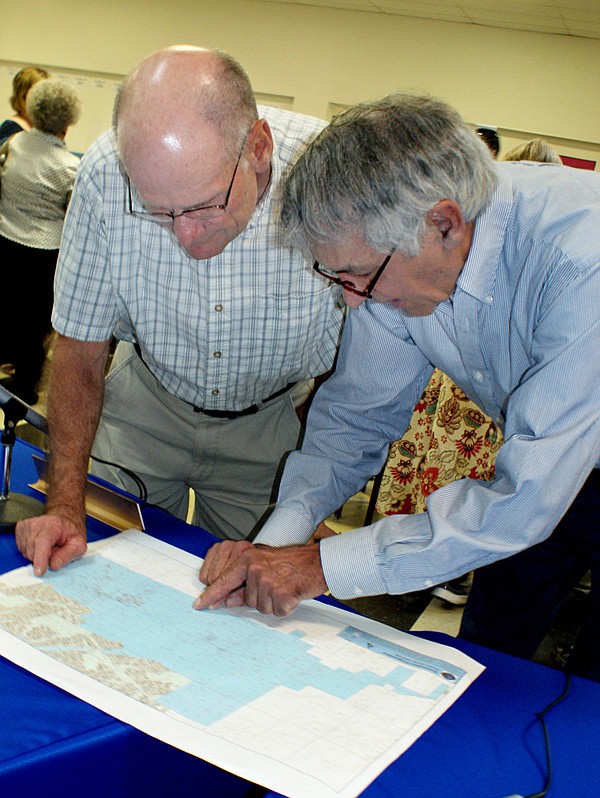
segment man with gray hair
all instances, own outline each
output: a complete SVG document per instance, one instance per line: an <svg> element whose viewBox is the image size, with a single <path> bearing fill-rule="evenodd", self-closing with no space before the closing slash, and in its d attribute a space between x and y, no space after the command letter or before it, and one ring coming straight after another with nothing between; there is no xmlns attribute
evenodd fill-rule
<svg viewBox="0 0 600 798"><path fill-rule="evenodd" d="M196 603L197 608L246 605L283 616L300 601L328 590L338 598L422 590L475 569L475 578L463 621L462 636L523 656L532 656L558 602L591 566L594 609L569 666L575 671L600 680L600 563L597 462L600 455L600 330L600 179L597 174L532 163L495 164L482 144L454 110L437 99L415 95L395 95L342 113L310 146L289 174L284 192L283 218L288 240L312 250L315 272L341 286L350 309L334 376L320 388L310 412L302 449L288 458L276 508L254 543L221 543L209 551L200 575L207 587ZM370 526L332 537L318 525L382 467L389 443L402 437L413 409L435 366L445 372L503 429L505 441L498 454L494 481L459 480L430 494L425 514L388 516Z"/></svg>
<svg viewBox="0 0 600 798"><path fill-rule="evenodd" d="M22 553L33 561L36 574L61 567L85 552L86 544L84 489L90 453L109 464L95 466L93 472L135 493L142 482L149 500L185 520L190 490L195 494L195 522L222 538L246 538L268 510L282 457L299 443L302 409L313 381L332 369L343 313L339 292L314 277L305 254L283 243L279 214L281 178L306 145L326 125L322 120L273 108L257 108L250 81L239 63L225 52L178 45L152 54L142 61L125 80L116 102L114 128L101 136L84 155L65 226L57 272L53 324L58 334L53 353L48 399L50 438L49 492L44 516L17 524L17 542ZM105 370L113 337L119 340L106 381Z"/></svg>

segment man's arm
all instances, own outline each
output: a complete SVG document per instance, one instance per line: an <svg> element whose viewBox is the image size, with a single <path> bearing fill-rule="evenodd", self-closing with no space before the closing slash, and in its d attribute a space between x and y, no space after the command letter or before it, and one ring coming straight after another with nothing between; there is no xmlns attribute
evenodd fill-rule
<svg viewBox="0 0 600 798"><path fill-rule="evenodd" d="M276 508L256 537L254 542L272 546L284 546L307 543L320 523L365 485L371 477L380 471L386 459L389 443L402 437L410 421L413 409L432 373L433 367L412 342L400 315L395 308L385 305L367 307L368 303L348 313L335 371L316 393L308 416L306 432L301 450L292 452L286 460Z"/></svg>
<svg viewBox="0 0 600 798"><path fill-rule="evenodd" d="M100 417L104 394L104 378L110 342L83 342L59 335L54 346L48 394L49 452L49 489L44 516L18 522L16 529L17 545L22 554L33 562L36 575L42 575L48 567L54 570L83 555L86 549L85 504L85 488L90 453Z"/></svg>

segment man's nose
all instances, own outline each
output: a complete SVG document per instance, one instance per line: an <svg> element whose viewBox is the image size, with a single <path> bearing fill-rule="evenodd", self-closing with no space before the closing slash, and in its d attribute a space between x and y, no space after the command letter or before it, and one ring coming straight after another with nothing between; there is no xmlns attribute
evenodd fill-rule
<svg viewBox="0 0 600 798"><path fill-rule="evenodd" d="M199 238L207 230L207 221L194 219L184 216L178 216L173 221L173 231L180 244L185 247Z"/></svg>
<svg viewBox="0 0 600 798"><path fill-rule="evenodd" d="M365 301L366 297L358 295L355 293L343 287L343 295L345 303L350 307L357 307Z"/></svg>

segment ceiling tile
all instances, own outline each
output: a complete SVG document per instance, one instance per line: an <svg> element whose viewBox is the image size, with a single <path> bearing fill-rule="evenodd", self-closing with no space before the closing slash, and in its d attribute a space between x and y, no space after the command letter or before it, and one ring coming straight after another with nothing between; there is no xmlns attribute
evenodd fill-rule
<svg viewBox="0 0 600 798"><path fill-rule="evenodd" d="M317 6L342 10L358 10L373 13L392 14L416 18L449 21L503 28L586 37L600 39L600 0L438 0L434 2L414 0L265 0L269 2Z"/></svg>

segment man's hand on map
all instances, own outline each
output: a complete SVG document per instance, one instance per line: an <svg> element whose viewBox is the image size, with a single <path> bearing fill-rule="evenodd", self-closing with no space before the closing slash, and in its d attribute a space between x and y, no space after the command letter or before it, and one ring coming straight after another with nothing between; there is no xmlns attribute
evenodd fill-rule
<svg viewBox="0 0 600 798"><path fill-rule="evenodd" d="M42 576L48 568L55 570L84 555L87 547L85 532L79 526L63 516L56 514L48 514L20 521L16 524L16 545L23 556L32 561L35 575Z"/></svg>
<svg viewBox="0 0 600 798"><path fill-rule="evenodd" d="M212 584L243 552L253 548L253 544L246 540L238 541L226 540L211 547L207 553L200 571L199 577L201 582L206 585Z"/></svg>
<svg viewBox="0 0 600 798"><path fill-rule="evenodd" d="M260 613L284 616L292 612L301 600L319 596L327 590L320 559L319 547L316 543L278 548L250 544L246 541L236 542L226 541L215 545L209 552L200 573L200 579L208 586L194 603L195 609L216 609L222 606L237 607L244 605L258 609Z"/></svg>

